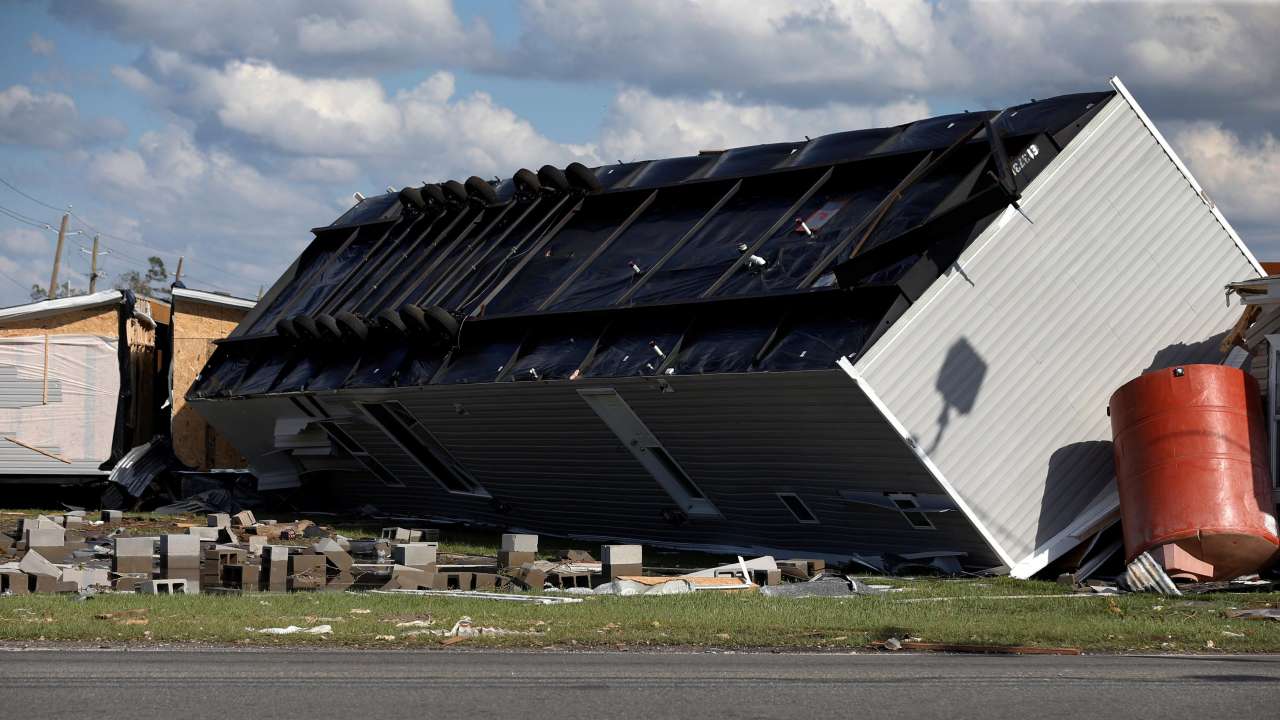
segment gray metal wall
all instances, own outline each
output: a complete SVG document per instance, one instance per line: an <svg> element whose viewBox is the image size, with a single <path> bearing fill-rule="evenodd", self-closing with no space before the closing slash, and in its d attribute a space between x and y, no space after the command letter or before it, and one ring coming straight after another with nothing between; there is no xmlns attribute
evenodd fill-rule
<svg viewBox="0 0 1280 720"><path fill-rule="evenodd" d="M839 370L828 371L668 377L665 392L653 378L458 385L323 394L315 396L331 415L348 417L346 430L406 484L394 488L361 471L329 472L336 494L353 507L369 503L385 511L460 518L566 536L625 538L672 545L778 549L823 555L899 553L958 550L969 554L963 561L972 567L992 567L1000 563L960 511L930 514L938 529L914 529L898 512L843 500L840 491L943 493L856 386ZM674 503L577 392L584 387L613 387L720 511L723 519L693 518L678 528L660 518ZM394 399L404 404L505 509L498 509L492 500L445 492L379 430L360 415L353 403ZM279 400L194 401L218 428L249 416L285 412ZM799 524L775 493L796 492L819 519L819 524ZM296 459L306 469L333 463L329 458L299 455ZM242 448L253 461L261 453Z"/></svg>
<svg viewBox="0 0 1280 720"><path fill-rule="evenodd" d="M1219 362L1218 341L1241 313L1223 301L1224 284L1259 274L1255 265L1144 122L1139 110L1122 94L1115 97L1032 185L1020 204L1029 219L1009 209L853 368L949 482L1021 575L1033 572L1075 543L1068 528L1090 502L1114 489L1107 400L1117 387L1146 370L1198 361Z"/></svg>

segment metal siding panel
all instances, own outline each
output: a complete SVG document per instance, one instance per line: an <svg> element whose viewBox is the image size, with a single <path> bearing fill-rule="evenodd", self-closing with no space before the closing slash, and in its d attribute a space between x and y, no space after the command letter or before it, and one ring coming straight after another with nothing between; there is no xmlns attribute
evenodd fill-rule
<svg viewBox="0 0 1280 720"><path fill-rule="evenodd" d="M478 384L328 393L316 397L331 414L348 416L343 427L392 471L402 473L407 487L388 487L365 471L355 470L331 478L335 494L354 505L371 504L385 511L467 519L498 526L524 528L555 535L628 539L672 545L771 548L826 555L901 553L957 549L968 553L965 563L985 568L1001 563L960 511L931 515L937 530L914 530L898 512L849 503L838 495L841 490L943 492L856 386L840 370L829 371L735 375L673 376L664 379L673 392L663 392L653 378ZM613 387L725 517L721 519L694 518L677 528L661 520L661 512L676 505L576 391L585 387ZM354 402L394 399L414 413L457 460L506 510L487 499L448 493L431 481L417 482L421 472L398 448L354 411ZM799 524L775 493L797 492L821 523Z"/></svg>
<svg viewBox="0 0 1280 720"><path fill-rule="evenodd" d="M1010 556L1021 561L1071 523L1112 480L1109 422L1104 409L1111 391L1152 365L1219 360L1214 336L1230 328L1240 311L1223 303L1220 289L1229 281L1256 274L1252 264L1122 96L1115 97L1037 180L1020 203L1033 224L1014 213L993 224L959 259L963 272L949 271L855 366L898 420L916 437L943 475ZM942 372L949 351L968 346L987 368L979 384L973 362ZM967 415L944 400L942 387L951 395L977 394Z"/></svg>

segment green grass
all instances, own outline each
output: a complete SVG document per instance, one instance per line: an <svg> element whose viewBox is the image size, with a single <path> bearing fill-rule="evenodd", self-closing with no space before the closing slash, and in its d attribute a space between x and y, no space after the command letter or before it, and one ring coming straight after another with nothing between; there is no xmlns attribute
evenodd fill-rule
<svg viewBox="0 0 1280 720"><path fill-rule="evenodd" d="M480 625L538 633L473 639L462 645L539 648L696 647L747 648L857 649L892 637L944 643L1081 647L1087 651L1226 652L1280 652L1280 623L1226 619L1225 609L1275 603L1275 596L1231 594L1184 599L1144 595L1108 597L1011 599L1000 596L1060 594L1061 588L1055 584L1007 580L960 581L891 579L907 591L876 597L784 599L741 593L716 593L648 598L591 597L581 604L538 606L470 599L342 593L169 597L109 594L82 601L66 596L21 596L0 599L0 641L74 641L106 644L188 642L270 645L369 645L410 647L437 646L441 638L429 635L407 636L396 622L431 619L433 628L447 629L464 614ZM330 624L332 636L265 636L245 629L292 625ZM145 609L146 624L131 624L95 616L133 609ZM915 597L952 599L908 602Z"/></svg>
<svg viewBox="0 0 1280 720"><path fill-rule="evenodd" d="M1226 609L1280 604L1280 594L1227 594L1181 598L1142 595L1071 597L1010 597L1063 595L1064 587L1053 583L1007 579L863 578L869 582L903 588L882 596L800 599L768 598L757 594L706 592L693 595L657 597L589 597L580 604L539 606L460 598L341 593L258 594L163 597L105 593L84 601L53 595L0 597L0 641L70 641L105 644L186 642L269 645L437 647L442 638L430 635L408 635L396 622L432 619L432 628L447 629L462 616L470 616L475 624L531 633L470 639L461 646L618 648L671 647L858 649L892 637L941 643L1080 647L1089 652L1280 652L1280 622L1227 619ZM499 534L447 528L441 534L441 552L455 555L494 556ZM123 526L129 535L179 531L175 522L204 524L204 517L129 513ZM724 557L652 550L647 555L648 565L693 568L725 563ZM266 636L245 629L297 625L331 624L332 635ZM379 536L382 525L322 518L320 522L353 539ZM19 515L35 516L38 510L0 511L0 528L11 531ZM544 538L541 555L551 557L560 549L586 545ZM136 625L95 616L134 609Z"/></svg>

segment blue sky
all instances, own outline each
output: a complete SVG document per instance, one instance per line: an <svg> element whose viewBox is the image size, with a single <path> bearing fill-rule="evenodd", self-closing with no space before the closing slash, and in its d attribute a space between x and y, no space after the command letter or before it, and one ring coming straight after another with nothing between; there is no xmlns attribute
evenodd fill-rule
<svg viewBox="0 0 1280 720"><path fill-rule="evenodd" d="M57 224L58 208L73 205L73 235L64 257L65 279L84 287L90 236L101 232L107 281L158 253L171 267L184 256L187 284L252 296L272 282L306 244L310 228L328 223L350 204L351 193L451 177L509 175L519 167L657 157L906 121L962 109L993 107L1060 93L1104 88L1108 76L1121 75L1259 257L1280 259L1280 140L1280 59L1273 42L1280 29L1280 5L885 2L809 0L745 3L728 0L519 0L455 3L444 0L303 0L145 3L139 0L10 0L0 32L0 175L31 198L0 185L0 227L0 305L24 301L32 283L47 284L55 234L28 222Z"/></svg>

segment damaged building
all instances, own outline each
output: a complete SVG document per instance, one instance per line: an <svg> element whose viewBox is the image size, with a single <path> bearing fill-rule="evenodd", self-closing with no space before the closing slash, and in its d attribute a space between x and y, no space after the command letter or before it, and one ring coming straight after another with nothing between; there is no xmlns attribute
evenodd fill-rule
<svg viewBox="0 0 1280 720"><path fill-rule="evenodd" d="M109 290L85 295L55 299L0 309L0 446L0 484L73 484L104 479L116 462L135 445L150 439L160 423L157 376L163 361L156 345L165 343L169 320L169 305L119 290Z"/></svg>
<svg viewBox="0 0 1280 720"><path fill-rule="evenodd" d="M247 458L263 489L313 485L345 504L564 536L627 539L653 544L860 559L879 568L905 557L1028 576L1114 522L1117 505L1106 403L1112 389L1148 368L1221 359L1217 344L1241 312L1222 301L1224 284L1262 274L1259 265L1117 78L1108 89L867 130L642 162L518 171L510 179L451 181L364 199L332 224L313 230L316 238L209 359L186 400Z"/></svg>

